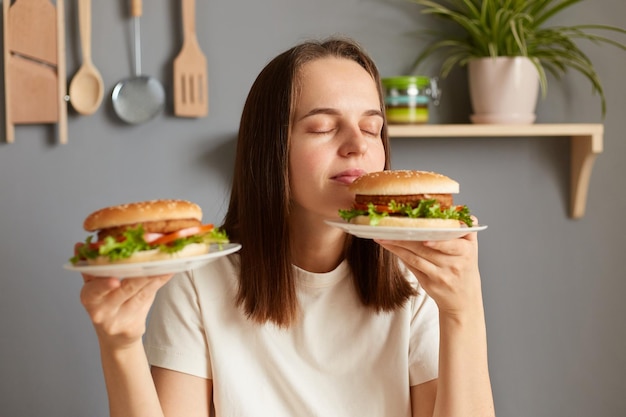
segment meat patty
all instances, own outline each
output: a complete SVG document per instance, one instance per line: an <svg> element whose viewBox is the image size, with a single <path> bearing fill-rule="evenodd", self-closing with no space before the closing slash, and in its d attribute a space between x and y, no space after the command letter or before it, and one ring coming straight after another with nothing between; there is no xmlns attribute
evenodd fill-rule
<svg viewBox="0 0 626 417"><path fill-rule="evenodd" d="M171 220L153 221L133 224L122 226L103 229L98 232L98 240L102 240L107 236L114 236L122 235L124 231L130 228L135 228L141 224L145 232L150 233L161 233L166 234L189 227L200 226L201 222L196 219L180 219L176 220Z"/></svg>
<svg viewBox="0 0 626 417"><path fill-rule="evenodd" d="M375 205L380 205L387 206L392 200L399 204L408 204L415 208L421 200L435 199L439 202L441 207L445 209L453 205L453 198L452 194L428 194L406 195L366 195L356 194L355 201L356 205L367 205L372 202Z"/></svg>

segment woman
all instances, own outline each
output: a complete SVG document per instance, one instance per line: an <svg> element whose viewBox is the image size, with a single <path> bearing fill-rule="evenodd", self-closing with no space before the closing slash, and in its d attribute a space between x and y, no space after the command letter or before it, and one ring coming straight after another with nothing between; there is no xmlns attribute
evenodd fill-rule
<svg viewBox="0 0 626 417"><path fill-rule="evenodd" d="M338 209L350 206L353 197L347 187L358 175L389 168L389 153L379 76L373 61L353 42L334 38L324 42L306 42L279 55L266 66L253 85L242 114L231 200L223 227L232 239L243 244L241 252L184 275L119 281L86 277L81 299L92 319L99 339L112 416L209 416L212 402L217 416L485 416L494 415L487 361L486 339L475 233L451 241L435 242L375 241L353 238L323 221L336 218ZM145 319L159 288L167 282L154 304L144 346L142 342Z"/></svg>

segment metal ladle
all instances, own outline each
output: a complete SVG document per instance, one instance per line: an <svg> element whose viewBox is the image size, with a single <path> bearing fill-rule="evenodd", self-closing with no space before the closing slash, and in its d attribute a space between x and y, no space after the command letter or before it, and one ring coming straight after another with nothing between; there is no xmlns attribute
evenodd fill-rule
<svg viewBox="0 0 626 417"><path fill-rule="evenodd" d="M139 19L142 13L142 7L141 0L131 0L131 14L133 18L134 46L133 50L135 63L134 68L134 77L129 78L121 81L114 87L112 94L112 102L114 111L121 120L131 124L136 124L143 123L151 119L164 110L165 98L165 94L164 89L160 82L152 77L141 74L141 51L140 28Z"/></svg>

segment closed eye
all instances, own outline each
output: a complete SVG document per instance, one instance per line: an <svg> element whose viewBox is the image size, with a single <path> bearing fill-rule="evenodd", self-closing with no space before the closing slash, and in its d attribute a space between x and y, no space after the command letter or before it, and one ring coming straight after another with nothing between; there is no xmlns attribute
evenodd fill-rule
<svg viewBox="0 0 626 417"><path fill-rule="evenodd" d="M380 131L375 131L372 129L361 129L362 132L366 135L378 137L380 133Z"/></svg>
<svg viewBox="0 0 626 417"><path fill-rule="evenodd" d="M317 130L313 130L309 133L320 135L332 133L335 129L315 129Z"/></svg>
<svg viewBox="0 0 626 417"><path fill-rule="evenodd" d="M378 138L381 134L382 129L383 121L382 113L378 111L373 111L367 113L362 119L359 124L361 131L366 135Z"/></svg>
<svg viewBox="0 0 626 417"><path fill-rule="evenodd" d="M363 123L360 128L361 132L365 135L371 136L378 137L381 135L382 125L382 123Z"/></svg>

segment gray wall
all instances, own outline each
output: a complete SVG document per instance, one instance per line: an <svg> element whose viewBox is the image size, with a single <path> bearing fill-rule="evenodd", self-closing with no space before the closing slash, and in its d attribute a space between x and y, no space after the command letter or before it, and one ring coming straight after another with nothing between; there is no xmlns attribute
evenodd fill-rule
<svg viewBox="0 0 626 417"><path fill-rule="evenodd" d="M206 220L219 222L225 211L240 110L251 83L262 66L277 53L303 39L341 33L357 38L371 53L386 76L404 73L421 45L408 34L425 23L413 4L381 0L278 0L256 1L198 0L198 37L208 59L211 108L209 116L195 121L171 117L171 97L166 114L140 127L117 123L108 99L94 116L86 117L70 112L68 145L58 145L50 126L25 126L17 128L15 144L0 144L0 416L107 416L107 404L95 335L79 301L81 277L60 268L71 254L74 242L83 239L82 218L103 205L142 199L168 197L192 199L203 206ZM509 417L613 417L626 415L626 358L626 318L623 216L626 206L623 180L626 161L626 85L623 80L626 54L610 48L585 45L606 87L609 111L605 123L605 151L598 159L592 174L586 216L579 220L568 219L569 143L560 138L394 139L393 167L439 170L461 181L459 201L468 204L489 228L480 234L482 270L489 339L491 372L498 415ZM117 81L130 75L130 26L124 1L94 1L93 59L104 77L108 96ZM182 41L177 0L146 0L142 22L145 73L159 77L171 93L171 63ZM558 83L551 81L549 95L538 107L538 122L601 122L598 97L591 96L588 82L573 73ZM625 24L626 4L621 0L586 1L559 18L559 23L589 23ZM444 100L432 116L432 121L466 123L469 110L464 71L456 71L444 84ZM68 80L80 61L75 1L67 2Z"/></svg>

